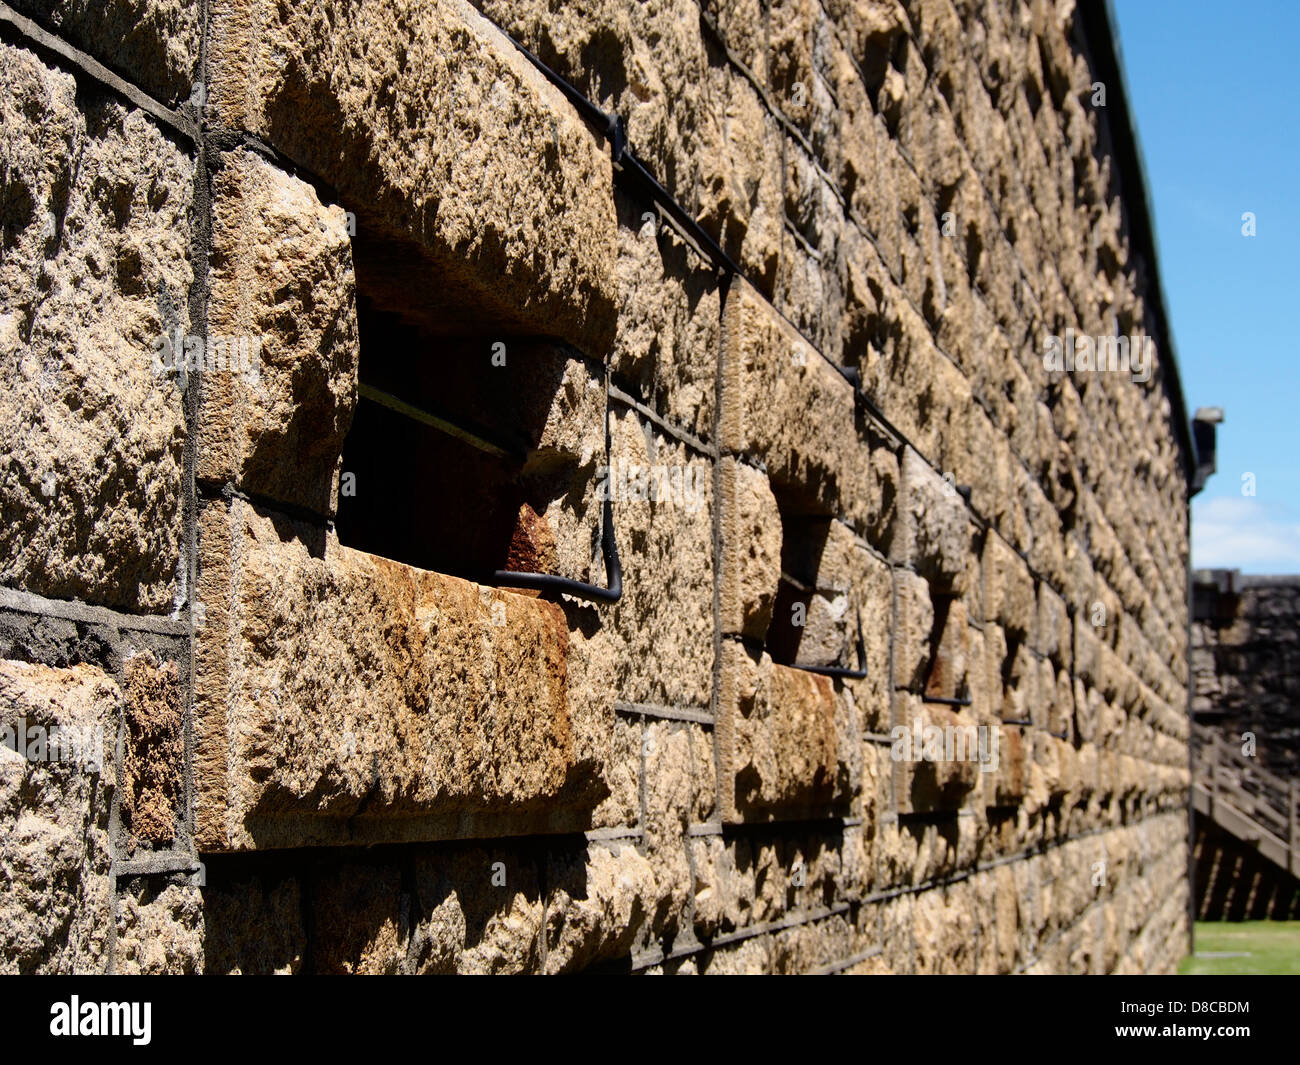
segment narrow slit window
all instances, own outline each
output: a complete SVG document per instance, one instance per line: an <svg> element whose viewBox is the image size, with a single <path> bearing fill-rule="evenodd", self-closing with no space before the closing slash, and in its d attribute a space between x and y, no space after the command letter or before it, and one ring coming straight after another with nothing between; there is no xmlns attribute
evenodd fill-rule
<svg viewBox="0 0 1300 1065"><path fill-rule="evenodd" d="M586 579L589 572L567 573L548 512L559 500L573 512L569 526L587 527L598 553L598 508L588 505L586 486L595 470L580 468L577 456L537 447L558 394L573 383L576 354L549 340L492 327L501 320L469 303L452 308L446 299L424 302L432 270L414 251L361 244L355 255L359 344L358 397L353 422L343 446L336 528L342 544L410 565L490 584L501 571L554 574ZM412 263L407 284L392 264L397 253ZM589 568L588 550L576 563L571 549L568 570Z"/></svg>
<svg viewBox="0 0 1300 1065"><path fill-rule="evenodd" d="M823 558L834 521L801 493L773 484L782 526L781 573L773 615L764 647L775 662L805 669L848 675L859 675L858 664L861 640L856 628L849 586L830 587L822 576Z"/></svg>

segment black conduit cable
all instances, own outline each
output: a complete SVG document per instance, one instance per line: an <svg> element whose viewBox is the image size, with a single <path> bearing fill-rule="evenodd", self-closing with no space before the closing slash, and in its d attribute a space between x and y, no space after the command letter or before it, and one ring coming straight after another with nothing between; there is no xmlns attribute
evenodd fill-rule
<svg viewBox="0 0 1300 1065"><path fill-rule="evenodd" d="M608 584L606 588L551 574L521 571L495 570L492 575L492 582L499 586L563 593L592 602L614 603L620 600L622 593L622 572L613 523L610 493L607 492L603 504L603 520L602 549Z"/></svg>
<svg viewBox="0 0 1300 1065"><path fill-rule="evenodd" d="M858 669L836 666L808 666L795 664L793 668L834 678L847 679L864 679L869 675L866 668ZM866 661L866 654L860 631L857 646L859 660Z"/></svg>
<svg viewBox="0 0 1300 1065"><path fill-rule="evenodd" d="M619 115L605 112L563 77L550 68L525 46L498 26L500 31L571 103L589 125L609 142L612 163L621 176L653 202L700 251L720 269L729 274L743 276L740 269L717 243L657 180L637 158L628 145L625 125Z"/></svg>

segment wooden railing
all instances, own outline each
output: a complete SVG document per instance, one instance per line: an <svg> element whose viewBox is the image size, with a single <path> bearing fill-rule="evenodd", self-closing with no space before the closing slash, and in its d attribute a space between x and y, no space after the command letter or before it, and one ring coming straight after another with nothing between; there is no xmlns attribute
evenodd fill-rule
<svg viewBox="0 0 1300 1065"><path fill-rule="evenodd" d="M1194 726L1196 758L1193 770L1193 799L1197 813L1207 816L1229 833L1254 847L1264 856L1294 876L1300 876L1300 790L1295 781L1288 781L1260 767L1257 762L1209 728Z"/></svg>

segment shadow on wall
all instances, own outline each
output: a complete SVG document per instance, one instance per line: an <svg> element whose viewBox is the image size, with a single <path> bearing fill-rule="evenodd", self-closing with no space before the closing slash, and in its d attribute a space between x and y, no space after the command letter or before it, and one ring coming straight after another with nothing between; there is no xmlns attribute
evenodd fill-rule
<svg viewBox="0 0 1300 1065"><path fill-rule="evenodd" d="M1300 919L1300 879L1289 876L1278 866L1264 859L1255 849L1214 825L1207 818L1197 817L1194 846L1196 905L1196 918L1201 921L1282 920Z"/></svg>
<svg viewBox="0 0 1300 1065"><path fill-rule="evenodd" d="M627 954L644 920L638 919L619 929L614 942L566 938L564 912L588 900L584 838L563 835L539 842L513 841L498 847L475 844L319 850L281 854L211 856L205 859L206 884L203 890L204 971L210 974L485 973L578 969L590 963L592 954Z"/></svg>

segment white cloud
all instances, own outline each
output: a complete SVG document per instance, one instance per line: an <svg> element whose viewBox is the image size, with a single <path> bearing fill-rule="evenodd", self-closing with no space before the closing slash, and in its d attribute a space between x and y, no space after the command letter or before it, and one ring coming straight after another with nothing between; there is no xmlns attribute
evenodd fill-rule
<svg viewBox="0 0 1300 1065"><path fill-rule="evenodd" d="M1192 563L1195 568L1228 568L1261 574L1300 573L1300 522L1284 507L1264 504L1253 498L1219 497L1193 503L1192 530Z"/></svg>

